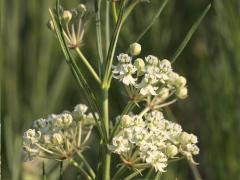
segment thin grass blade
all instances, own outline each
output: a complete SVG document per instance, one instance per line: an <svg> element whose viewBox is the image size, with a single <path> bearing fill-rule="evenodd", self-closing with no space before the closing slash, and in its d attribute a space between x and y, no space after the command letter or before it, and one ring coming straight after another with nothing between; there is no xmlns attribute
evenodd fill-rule
<svg viewBox="0 0 240 180"><path fill-rule="evenodd" d="M192 36L197 29L200 24L210 9L211 8L211 4L209 4L205 9L201 15L198 19L192 26L188 32L184 39L177 50L176 51L171 59L171 61L173 64L182 52L190 40Z"/></svg>

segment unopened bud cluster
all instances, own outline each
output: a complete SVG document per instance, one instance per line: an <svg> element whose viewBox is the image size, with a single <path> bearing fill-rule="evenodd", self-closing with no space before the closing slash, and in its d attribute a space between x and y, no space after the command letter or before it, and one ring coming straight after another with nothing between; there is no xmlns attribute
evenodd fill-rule
<svg viewBox="0 0 240 180"><path fill-rule="evenodd" d="M195 145L198 141L196 136L183 131L181 126L179 124L166 120L163 115L164 114L160 111L155 110L147 113L143 116L135 115L130 116L124 114L120 120L121 125L121 129L117 135L113 138L112 143L109 147L112 152L119 154L123 162L133 163L132 165L137 167L137 163L138 164L146 163L146 167L153 166L156 171L165 172L165 168L167 167L169 160L177 159L182 157L186 157L189 160L194 163L192 156L199 153L199 148ZM132 159L133 155L136 158Z"/></svg>
<svg viewBox="0 0 240 180"><path fill-rule="evenodd" d="M84 104L80 104L74 107L73 112L64 112L60 114L53 114L49 115L46 119L38 119L33 122L33 128L26 131L23 136L23 150L26 156L26 160L31 160L35 157L39 157L51 159L62 160L70 158L76 151L83 150L84 145L88 139L95 121L92 114L87 112L88 107Z"/></svg>
<svg viewBox="0 0 240 180"><path fill-rule="evenodd" d="M62 24L63 32L67 42L69 48L73 49L76 48L80 47L80 46L82 43L82 41L84 33L84 18L86 14L87 10L86 6L83 4L81 4L77 7L70 10L63 10L61 7L61 12L60 12ZM48 26L50 30L55 31L55 29L52 21L51 20L48 22Z"/></svg>
<svg viewBox="0 0 240 180"><path fill-rule="evenodd" d="M178 98L182 99L186 98L188 93L186 85L186 79L182 76L173 71L170 60L165 59L159 60L156 56L150 55L146 56L144 59L140 58L133 58L133 56L138 55L141 51L141 46L135 43L130 45L131 57L127 54L122 53L117 56L118 62L117 66L113 66L113 77L121 82L130 89L134 89L134 92L143 96L157 96L164 92L170 94L172 91Z"/></svg>

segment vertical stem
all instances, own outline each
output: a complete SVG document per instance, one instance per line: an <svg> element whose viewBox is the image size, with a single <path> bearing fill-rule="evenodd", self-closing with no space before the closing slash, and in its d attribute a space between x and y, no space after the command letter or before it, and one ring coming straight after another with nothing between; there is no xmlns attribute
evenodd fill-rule
<svg viewBox="0 0 240 180"><path fill-rule="evenodd" d="M63 162L61 160L60 165L60 170L59 168L60 172L60 180L63 180Z"/></svg>
<svg viewBox="0 0 240 180"><path fill-rule="evenodd" d="M106 128L107 138L109 138L109 113L108 96L108 88L103 87L105 88L102 89L103 97L102 101L103 105L103 117L105 128ZM103 179L106 180L110 180L110 169L111 155L109 151L108 150L107 145L106 143L104 148L103 163Z"/></svg>
<svg viewBox="0 0 240 180"><path fill-rule="evenodd" d="M106 55L107 57L110 41L110 21L109 17L110 15L109 8L110 2L107 0L106 3L106 7L105 22L105 29L106 43Z"/></svg>
<svg viewBox="0 0 240 180"><path fill-rule="evenodd" d="M202 180L200 173L197 168L196 165L195 165L192 163L188 161L188 163L190 167L193 174L195 180Z"/></svg>

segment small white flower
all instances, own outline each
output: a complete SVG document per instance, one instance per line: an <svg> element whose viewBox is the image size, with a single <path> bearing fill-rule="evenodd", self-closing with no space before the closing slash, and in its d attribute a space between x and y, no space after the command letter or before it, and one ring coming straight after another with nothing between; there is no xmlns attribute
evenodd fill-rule
<svg viewBox="0 0 240 180"><path fill-rule="evenodd" d="M61 134L59 133L54 133L52 137L52 140L54 144L58 145L63 143L63 138Z"/></svg>
<svg viewBox="0 0 240 180"><path fill-rule="evenodd" d="M137 70L136 67L131 64L124 64L120 66L122 66L122 67L120 71L116 71L118 70L116 68L113 72L113 77L120 80L121 81L126 85L135 85L135 83L137 79L132 77L132 75L136 73Z"/></svg>
<svg viewBox="0 0 240 180"><path fill-rule="evenodd" d="M152 55L148 55L145 59L145 60L148 64L156 66L158 63L158 58L157 57Z"/></svg>
<svg viewBox="0 0 240 180"><path fill-rule="evenodd" d="M118 55L117 58L120 63L130 63L132 59L128 54L127 54L122 53Z"/></svg>
<svg viewBox="0 0 240 180"><path fill-rule="evenodd" d="M156 91L158 88L159 87L153 85L157 82L157 81L156 77L153 75L149 74L145 74L144 78L142 79L141 83L135 86L136 87L139 89L140 89L140 94L145 95L143 96L148 95L157 95Z"/></svg>
<svg viewBox="0 0 240 180"><path fill-rule="evenodd" d="M113 141L113 146L110 146L110 149L114 151L112 152L118 153L116 154L121 154L126 152L130 150L130 145L127 139L122 136L116 136L115 138L114 136L112 143Z"/></svg>
<svg viewBox="0 0 240 180"><path fill-rule="evenodd" d="M73 120L73 118L71 114L69 113L63 113L62 116L63 121L63 125L68 126L70 126Z"/></svg>
<svg viewBox="0 0 240 180"><path fill-rule="evenodd" d="M79 104L74 107L74 111L77 111L82 113L86 113L88 109L88 107L84 104Z"/></svg>
<svg viewBox="0 0 240 180"><path fill-rule="evenodd" d="M75 106L72 115L73 113L73 117L78 120L82 118L85 118L86 117L86 113L88 109L88 107L84 104L79 104Z"/></svg>
<svg viewBox="0 0 240 180"><path fill-rule="evenodd" d="M128 115L123 115L121 121L121 125L124 127L128 127L132 125L133 125L134 121L133 123L133 118Z"/></svg>
<svg viewBox="0 0 240 180"><path fill-rule="evenodd" d="M31 141L29 142L33 144L38 142L41 136L41 132L39 131L35 132L37 131L34 129L30 129L25 132L23 137L24 141Z"/></svg>
<svg viewBox="0 0 240 180"><path fill-rule="evenodd" d="M49 134L45 134L41 137L43 138L43 142L47 144L50 144L51 142L51 136Z"/></svg>
<svg viewBox="0 0 240 180"><path fill-rule="evenodd" d="M33 124L33 127L38 128L43 128L47 126L48 124L47 120L42 118L35 120Z"/></svg>
<svg viewBox="0 0 240 180"><path fill-rule="evenodd" d="M159 63L159 67L161 72L166 73L171 72L172 71L171 62L169 60L165 59L163 61L162 59Z"/></svg>

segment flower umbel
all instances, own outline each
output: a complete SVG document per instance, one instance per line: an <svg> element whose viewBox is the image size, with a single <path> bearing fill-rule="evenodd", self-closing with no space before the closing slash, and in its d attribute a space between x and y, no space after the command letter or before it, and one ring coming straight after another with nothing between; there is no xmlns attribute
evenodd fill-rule
<svg viewBox="0 0 240 180"><path fill-rule="evenodd" d="M33 128L26 131L23 136L23 149L26 155L26 160L31 160L35 157L40 157L44 158L60 160L64 160L72 157L75 152L84 150L85 143L86 143L91 133L94 122L92 114L87 112L88 107L84 104L80 104L75 107L73 112L64 112L60 114L54 114L50 115L45 119L42 118L34 121Z"/></svg>
<svg viewBox="0 0 240 180"><path fill-rule="evenodd" d="M141 52L141 48L140 44L134 43L130 45L131 53L132 57L127 54L121 53L118 57L117 55L118 63L116 66L113 66L113 77L123 83L128 91L129 96L137 96L140 101L145 99L148 96L157 96L161 95L162 89L169 90L169 96L175 94L176 97L180 99L185 99L188 93L186 85L186 79L182 76L178 75L177 73L173 71L172 66L169 60L165 59L161 60L153 55L149 55L144 58L144 60L141 58L132 59Z"/></svg>
<svg viewBox="0 0 240 180"><path fill-rule="evenodd" d="M181 157L185 157L193 163L195 163L192 156L199 153L199 149L196 145L197 141L197 137L195 135L184 132L179 124L169 121L165 119L162 112L157 110L146 113L143 117L140 115L135 115L131 116L127 115L124 115L121 120L121 128L117 135L113 138L112 143L109 147L111 151L118 154L127 161L131 160L132 153L137 154L137 155L133 161L136 167L138 163L145 163L154 167L156 171L164 172L170 159L180 159Z"/></svg>

